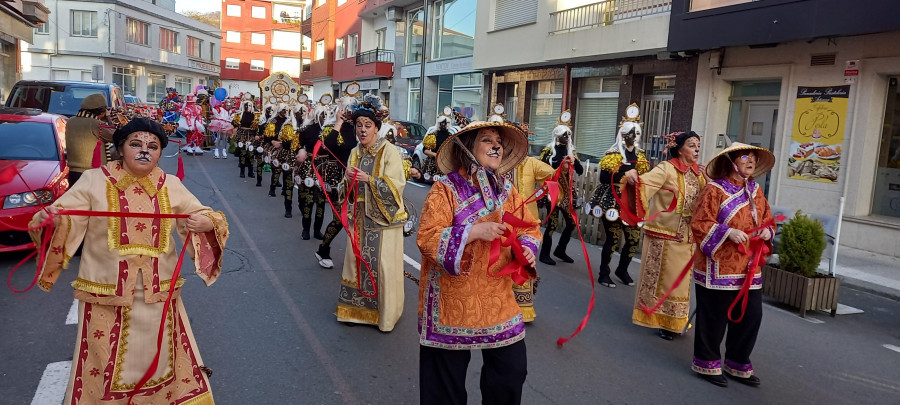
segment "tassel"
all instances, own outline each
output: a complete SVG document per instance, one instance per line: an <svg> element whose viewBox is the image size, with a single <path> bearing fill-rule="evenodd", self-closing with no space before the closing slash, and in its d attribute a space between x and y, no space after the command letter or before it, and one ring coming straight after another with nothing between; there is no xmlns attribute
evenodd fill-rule
<svg viewBox="0 0 900 405"><path fill-rule="evenodd" d="M181 155L179 152L178 161L178 166L176 175L179 179L183 181L185 177L185 173L183 164L183 160Z"/></svg>
<svg viewBox="0 0 900 405"><path fill-rule="evenodd" d="M102 164L102 157L104 153L103 141L98 139L97 143L95 147L92 159L92 168L99 168Z"/></svg>

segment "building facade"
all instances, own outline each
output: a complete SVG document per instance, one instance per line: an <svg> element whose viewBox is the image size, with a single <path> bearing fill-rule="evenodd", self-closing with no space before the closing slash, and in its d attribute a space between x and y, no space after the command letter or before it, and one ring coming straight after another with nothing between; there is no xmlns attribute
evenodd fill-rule
<svg viewBox="0 0 900 405"><path fill-rule="evenodd" d="M552 140L551 132L563 110L570 110L573 116L575 147L581 158L597 161L614 142L619 120L628 104L636 103L641 107L644 147L653 161L662 159L662 135L677 130L689 130L693 108L697 58L692 54L667 52L670 0L547 1L541 0L480 0L477 9L474 67L484 72L486 104L504 103L508 119L530 123L532 153L537 153Z"/></svg>
<svg viewBox="0 0 900 405"><path fill-rule="evenodd" d="M34 43L34 29L44 29L49 20L48 15L50 11L45 5L43 0L28 0L24 1L0 1L0 104L5 103L11 89L16 82L22 79L22 66L20 52L23 43Z"/></svg>
<svg viewBox="0 0 900 405"><path fill-rule="evenodd" d="M900 143L900 50L890 45L900 41L900 22L896 18L896 3L889 0L872 0L863 6L834 0L788 1L709 0L705 1L673 0L669 47L671 52L700 52L692 127L709 136L703 138L703 160L709 159L725 144L723 137L768 148L776 155L776 167L762 179L770 204L837 216L844 205L839 244L883 254L900 256Z"/></svg>
<svg viewBox="0 0 900 405"><path fill-rule="evenodd" d="M137 96L148 103L156 102L165 96L167 87L174 87L181 93L191 93L197 85L216 86L219 75L220 37L218 28L204 24L175 12L173 0L105 0L89 1L48 0L45 5L52 11L50 23L34 30L34 44L22 49L23 78L34 80L65 80L105 82L118 84L125 94Z"/></svg>
<svg viewBox="0 0 900 405"><path fill-rule="evenodd" d="M267 0L224 0L222 4L222 16L221 33L222 41L221 70L222 86L231 94L238 94L244 92L259 94L258 82L262 80L274 72L281 71L288 73L298 83L303 72L308 70L311 60L311 39L301 34L301 24L308 17L311 4L306 1L284 0L275 1Z"/></svg>

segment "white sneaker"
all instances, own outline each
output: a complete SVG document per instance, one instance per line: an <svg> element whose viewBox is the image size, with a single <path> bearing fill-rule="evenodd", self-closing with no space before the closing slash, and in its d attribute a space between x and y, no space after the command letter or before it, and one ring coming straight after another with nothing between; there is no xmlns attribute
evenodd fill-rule
<svg viewBox="0 0 900 405"><path fill-rule="evenodd" d="M222 159L227 159L228 154L227 149L223 149L222 152Z"/></svg>
<svg viewBox="0 0 900 405"><path fill-rule="evenodd" d="M324 268L326 269L330 269L334 267L332 259L324 259L317 253L315 253L315 255L318 260L319 265Z"/></svg>
<svg viewBox="0 0 900 405"><path fill-rule="evenodd" d="M219 157L219 151L218 149L214 149L214 157L215 159L219 159L220 155Z"/></svg>
<svg viewBox="0 0 900 405"><path fill-rule="evenodd" d="M201 155L205 152L198 146L194 146L193 149L193 153L196 155Z"/></svg>

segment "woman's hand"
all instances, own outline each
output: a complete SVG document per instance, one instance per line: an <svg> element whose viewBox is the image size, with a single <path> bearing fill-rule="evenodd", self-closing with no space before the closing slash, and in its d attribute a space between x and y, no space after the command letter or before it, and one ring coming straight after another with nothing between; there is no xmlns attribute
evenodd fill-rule
<svg viewBox="0 0 900 405"><path fill-rule="evenodd" d="M524 247L523 252L524 256L528 262L530 267L534 267L535 265L535 256L531 249L525 248Z"/></svg>
<svg viewBox="0 0 900 405"><path fill-rule="evenodd" d="M633 169L628 171L625 174L626 180L629 185L634 185L638 183L639 178L637 174L636 170Z"/></svg>
<svg viewBox="0 0 900 405"><path fill-rule="evenodd" d="M296 155L296 159L298 163L302 163L303 162L307 159L308 155L307 151L305 149L301 148Z"/></svg>
<svg viewBox="0 0 900 405"><path fill-rule="evenodd" d="M365 172L356 167L350 167L345 173L345 177L348 182L353 180L354 174L356 172L356 181L364 183L368 183L371 177Z"/></svg>
<svg viewBox="0 0 900 405"><path fill-rule="evenodd" d="M482 222L472 226L471 230L469 232L469 241L480 240L490 242L502 236L507 228L505 225L495 222Z"/></svg>
<svg viewBox="0 0 900 405"><path fill-rule="evenodd" d="M193 233L203 233L208 232L214 229L213 223L209 218L204 215L200 214L192 214L187 218L186 225L187 230Z"/></svg>
<svg viewBox="0 0 900 405"><path fill-rule="evenodd" d="M755 235L759 237L759 239L766 241L770 240L772 237L772 232L769 228L765 228L756 232Z"/></svg>
<svg viewBox="0 0 900 405"><path fill-rule="evenodd" d="M55 227L59 225L60 219L58 213L60 209L55 206L45 206L42 210L38 211L38 215L37 218L40 223L44 222L51 214L53 217L53 223Z"/></svg>
<svg viewBox="0 0 900 405"><path fill-rule="evenodd" d="M282 142L280 141L274 140L270 143L276 148L280 148L282 144Z"/></svg>
<svg viewBox="0 0 900 405"><path fill-rule="evenodd" d="M702 176L705 178L706 182L710 182L711 180L708 175L706 170L707 166L708 165L702 164L698 164L698 168Z"/></svg>
<svg viewBox="0 0 900 405"><path fill-rule="evenodd" d="M728 239L737 244L743 244L749 240L749 236L744 232L738 229L731 228L728 232Z"/></svg>

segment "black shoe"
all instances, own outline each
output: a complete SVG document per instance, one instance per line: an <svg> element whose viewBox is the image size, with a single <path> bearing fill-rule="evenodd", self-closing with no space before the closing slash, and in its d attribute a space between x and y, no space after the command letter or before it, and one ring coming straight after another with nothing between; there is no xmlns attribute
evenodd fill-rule
<svg viewBox="0 0 900 405"><path fill-rule="evenodd" d="M556 264L556 262L551 258L548 256L542 255L539 257L539 261L543 263L551 266Z"/></svg>
<svg viewBox="0 0 900 405"><path fill-rule="evenodd" d="M615 273L616 276L621 280L623 284L630 286L634 286L636 284L633 280L629 275L627 271L618 271L618 269Z"/></svg>
<svg viewBox="0 0 900 405"><path fill-rule="evenodd" d="M245 171L242 169L240 172L240 178L245 178Z"/></svg>
<svg viewBox="0 0 900 405"><path fill-rule="evenodd" d="M709 382L717 386L722 387L727 387L728 383L727 379L721 374L717 375L711 375L695 373L700 377Z"/></svg>
<svg viewBox="0 0 900 405"><path fill-rule="evenodd" d="M250 178L255 178L255 175L253 171L252 170L248 172L247 176Z"/></svg>
<svg viewBox="0 0 900 405"><path fill-rule="evenodd" d="M310 238L310 234L308 229L304 229L302 232L301 236L302 240L309 240Z"/></svg>
<svg viewBox="0 0 900 405"><path fill-rule="evenodd" d="M610 288L614 288L617 286L616 285L609 276L608 274L604 275L605 274L600 274L598 278L598 283L606 287Z"/></svg>
<svg viewBox="0 0 900 405"><path fill-rule="evenodd" d="M272 190L271 188L268 194L268 196L272 197L276 197L275 191L273 187Z"/></svg>
<svg viewBox="0 0 900 405"><path fill-rule="evenodd" d="M258 176L257 179L256 187L262 187L261 180L262 182L261 176Z"/></svg>
<svg viewBox="0 0 900 405"><path fill-rule="evenodd" d="M745 378L736 376L729 373L726 373L729 377L743 384L754 387L759 387L761 382L759 378L754 375Z"/></svg>
<svg viewBox="0 0 900 405"><path fill-rule="evenodd" d="M324 236L319 230L315 230L314 233L314 238L320 240L324 240L325 237Z"/></svg>
<svg viewBox="0 0 900 405"><path fill-rule="evenodd" d="M670 331L663 329L659 329L658 332L658 336L664 340L671 341L674 339L674 333Z"/></svg>
<svg viewBox="0 0 900 405"><path fill-rule="evenodd" d="M573 259L567 255L564 251L560 251L556 250L558 251L554 251L553 255L562 261L568 263L574 263L574 259Z"/></svg>

